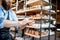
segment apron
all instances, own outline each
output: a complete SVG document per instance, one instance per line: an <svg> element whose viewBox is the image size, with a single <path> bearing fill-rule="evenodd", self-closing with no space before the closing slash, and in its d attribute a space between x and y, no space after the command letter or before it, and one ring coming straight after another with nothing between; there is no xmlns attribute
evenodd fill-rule
<svg viewBox="0 0 60 40"><path fill-rule="evenodd" d="M9 29L11 28L4 28L0 29L0 40L13 40L13 38L11 34L8 32L10 32ZM9 11L8 14L7 20L9 20ZM3 12L3 8L2 11L4 14L5 16L4 10Z"/></svg>

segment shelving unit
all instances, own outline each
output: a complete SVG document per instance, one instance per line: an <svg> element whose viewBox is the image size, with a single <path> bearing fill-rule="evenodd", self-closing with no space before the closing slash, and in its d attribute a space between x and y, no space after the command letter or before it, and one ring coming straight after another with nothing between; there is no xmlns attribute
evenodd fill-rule
<svg viewBox="0 0 60 40"><path fill-rule="evenodd" d="M45 36L48 36L48 39L49 39L50 35L54 35L55 33L54 31L52 31L52 29L56 28L55 24L56 24L56 18L53 17L52 15L56 15L56 10L55 11L53 7L55 7L56 5L53 4L53 3L52 4L50 0L16 0L16 3L12 4L14 7L11 8L12 9L15 10L16 14L17 14L18 19L20 21L20 20L24 20L26 18L32 17L34 20L36 20L36 22L32 24L30 24L30 25L26 26L26 31L24 33L26 36L30 36L35 38L40 38L41 39L41 37L45 37ZM35 32L39 32L40 34L39 35L35 35L28 32L27 32L28 29L30 31L32 29L34 31L34 30L37 30ZM15 4L17 5L15 6ZM44 35L42 35L44 33ZM19 3L20 3L20 6ZM51 28L53 28L51 29ZM42 32L42 31L44 31ZM21 7L21 8L20 8ZM30 29L30 30L29 29Z"/></svg>

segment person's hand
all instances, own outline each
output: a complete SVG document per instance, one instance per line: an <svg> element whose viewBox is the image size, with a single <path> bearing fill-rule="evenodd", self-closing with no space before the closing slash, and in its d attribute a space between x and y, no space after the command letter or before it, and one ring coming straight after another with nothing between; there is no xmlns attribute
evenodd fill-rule
<svg viewBox="0 0 60 40"><path fill-rule="evenodd" d="M24 19L27 25L28 22L28 24L31 23L35 23L35 20L31 18L26 18Z"/></svg>
<svg viewBox="0 0 60 40"><path fill-rule="evenodd" d="M31 18L25 18L23 21L19 22L18 21L19 27L20 29L24 29L27 25L35 22L36 21Z"/></svg>

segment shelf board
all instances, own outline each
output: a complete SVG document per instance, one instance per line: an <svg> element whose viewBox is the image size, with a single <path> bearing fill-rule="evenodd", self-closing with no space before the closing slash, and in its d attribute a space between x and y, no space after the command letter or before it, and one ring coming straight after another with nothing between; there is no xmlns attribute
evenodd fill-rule
<svg viewBox="0 0 60 40"><path fill-rule="evenodd" d="M35 13L40 12L41 12L41 8L39 7L37 8L25 9L26 10L23 9L16 11L16 14L23 14L31 12L37 12ZM44 10L43 8L42 12L46 14L51 14L49 13L54 14L55 14L57 13L53 10L49 11L51 10Z"/></svg>
<svg viewBox="0 0 60 40"><path fill-rule="evenodd" d="M38 11L42 8L35 8L33 9L27 9L23 10L25 9L19 10L15 13L18 14L19 14L27 12L31 12L35 11L33 12Z"/></svg>
<svg viewBox="0 0 60 40"><path fill-rule="evenodd" d="M36 17L34 20L38 20ZM25 19L23 18L17 18L20 19ZM39 19L40 21L40 18Z"/></svg>
<svg viewBox="0 0 60 40"><path fill-rule="evenodd" d="M24 34L26 35L37 38L49 36L47 35L49 34L43 35L40 36L39 34L38 36L27 33ZM50 36L51 35L54 35L55 33L51 32Z"/></svg>
<svg viewBox="0 0 60 40"><path fill-rule="evenodd" d="M40 38L40 36L33 35L28 33L25 33L25 35L31 36L36 38Z"/></svg>
<svg viewBox="0 0 60 40"><path fill-rule="evenodd" d="M47 17L45 18L32 18L35 20L48 20L50 19ZM51 18L50 20L56 21L56 19L55 18Z"/></svg>
<svg viewBox="0 0 60 40"><path fill-rule="evenodd" d="M27 0L26 5L33 6L38 5L42 5L46 6L50 4L49 3L45 1L39 0L35 0L31 1L28 1Z"/></svg>
<svg viewBox="0 0 60 40"><path fill-rule="evenodd" d="M49 28L49 26L47 26L48 24L43 25L42 23L43 26L41 28L39 23L38 26L27 26L25 27L32 28L38 29L43 28ZM50 23L50 28L55 28L55 26L51 24Z"/></svg>
<svg viewBox="0 0 60 40"><path fill-rule="evenodd" d="M55 34L52 30L50 33L50 34L48 32L44 32L32 31L30 31L36 33L34 32L39 32L35 34L30 33L29 34L27 29L26 32L24 34L28 36L35 37L36 38L45 37L49 35L54 35Z"/></svg>
<svg viewBox="0 0 60 40"><path fill-rule="evenodd" d="M47 18L41 18L43 19L39 18L32 18L35 20L49 20L48 16ZM57 20L55 18L51 18L53 19L49 19L55 21ZM17 18L20 19L25 19L23 18Z"/></svg>

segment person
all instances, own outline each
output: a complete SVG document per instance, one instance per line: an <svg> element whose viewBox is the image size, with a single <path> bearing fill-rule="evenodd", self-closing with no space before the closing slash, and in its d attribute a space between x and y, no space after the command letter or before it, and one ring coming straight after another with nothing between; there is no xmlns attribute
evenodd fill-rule
<svg viewBox="0 0 60 40"><path fill-rule="evenodd" d="M18 21L18 20L15 13L11 8L11 1L9 0L0 0L0 40L13 40L13 39L9 32L10 32L10 28L12 27L16 27L21 30L25 28L27 24L32 23L34 21L30 18L25 18L24 20L20 21Z"/></svg>

